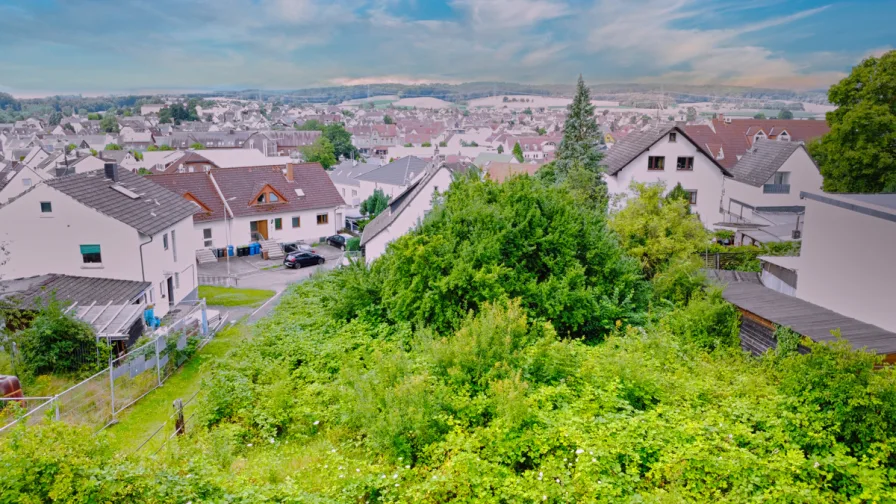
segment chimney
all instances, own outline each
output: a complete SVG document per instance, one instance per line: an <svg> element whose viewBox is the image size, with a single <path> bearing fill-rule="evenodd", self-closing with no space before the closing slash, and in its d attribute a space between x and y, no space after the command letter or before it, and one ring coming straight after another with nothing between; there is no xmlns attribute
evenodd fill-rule
<svg viewBox="0 0 896 504"><path fill-rule="evenodd" d="M105 163L104 170L105 178L113 181L118 183L118 167L117 163Z"/></svg>
<svg viewBox="0 0 896 504"><path fill-rule="evenodd" d="M293 182L295 181L294 172L294 165L292 162L288 162L286 166L286 173L285 175L288 182Z"/></svg>

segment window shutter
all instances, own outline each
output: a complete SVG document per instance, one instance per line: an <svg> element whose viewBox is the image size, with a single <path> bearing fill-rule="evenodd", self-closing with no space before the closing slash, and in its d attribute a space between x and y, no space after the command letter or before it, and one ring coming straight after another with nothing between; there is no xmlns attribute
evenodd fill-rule
<svg viewBox="0 0 896 504"><path fill-rule="evenodd" d="M101 252L100 245L80 245L80 250L81 254L97 254Z"/></svg>

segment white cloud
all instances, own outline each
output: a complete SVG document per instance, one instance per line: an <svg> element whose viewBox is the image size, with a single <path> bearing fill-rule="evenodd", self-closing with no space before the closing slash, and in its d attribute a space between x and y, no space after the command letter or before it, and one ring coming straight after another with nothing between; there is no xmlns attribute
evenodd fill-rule
<svg viewBox="0 0 896 504"><path fill-rule="evenodd" d="M572 11L568 4L557 0L453 0L449 3L453 8L468 12L476 27L498 30L503 29L527 27L543 21L564 17L570 15Z"/></svg>

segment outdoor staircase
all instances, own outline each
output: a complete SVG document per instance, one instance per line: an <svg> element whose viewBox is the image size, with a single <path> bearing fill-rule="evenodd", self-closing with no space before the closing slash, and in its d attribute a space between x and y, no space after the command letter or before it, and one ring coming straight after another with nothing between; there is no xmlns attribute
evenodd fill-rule
<svg viewBox="0 0 896 504"><path fill-rule="evenodd" d="M212 251L211 249L197 249L196 252L196 257L199 264L216 263L218 259Z"/></svg>
<svg viewBox="0 0 896 504"><path fill-rule="evenodd" d="M284 253L282 248L278 242L273 240L260 241L261 248L263 253L266 252L269 259L278 259L284 257Z"/></svg>

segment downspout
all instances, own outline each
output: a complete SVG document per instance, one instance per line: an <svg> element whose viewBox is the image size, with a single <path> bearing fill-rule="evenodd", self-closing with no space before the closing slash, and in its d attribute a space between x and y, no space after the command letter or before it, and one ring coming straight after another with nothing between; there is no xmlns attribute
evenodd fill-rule
<svg viewBox="0 0 896 504"><path fill-rule="evenodd" d="M141 272L142 278L145 283L145 280L146 282L144 265L143 246L153 242L154 238L153 236L150 236L150 240L147 242L142 243L139 247L140 251L141 267Z"/></svg>

